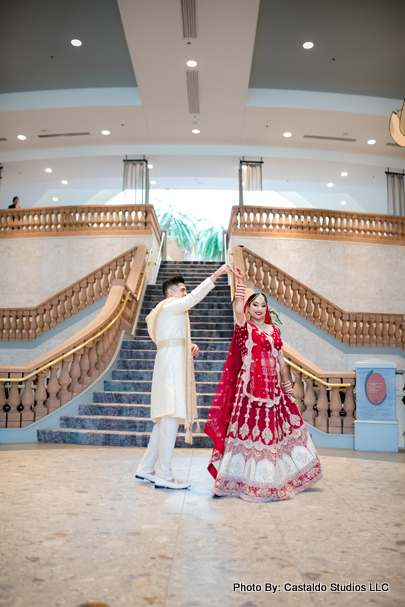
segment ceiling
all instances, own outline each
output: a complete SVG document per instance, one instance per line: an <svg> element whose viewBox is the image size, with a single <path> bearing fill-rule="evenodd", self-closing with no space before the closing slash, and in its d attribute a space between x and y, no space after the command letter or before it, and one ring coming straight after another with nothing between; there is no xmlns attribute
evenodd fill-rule
<svg viewBox="0 0 405 607"><path fill-rule="evenodd" d="M405 38L400 30L405 18L405 3L396 0L329 3L321 0L248 0L196 0L197 38L183 38L181 0L45 0L3 0L0 73L0 160L4 168L0 196L0 208L7 207L13 195L19 195L23 206L40 206L58 198L58 204L104 203L122 189L122 157L147 155L153 165L153 188L195 190L236 190L239 158L264 158L263 189L288 195L291 204L338 209L343 198L347 201L346 210L386 211L385 170L405 170L405 150L393 144L387 128L390 112L401 107L405 92L405 78L400 64L405 53ZM200 112L189 113L186 71L198 71ZM304 51L302 44L311 39L315 48ZM82 39L82 47L72 47L70 39ZM197 60L197 68L186 68L188 59ZM61 187L60 179L68 179L68 186ZM282 136L287 130L293 134L289 139ZM27 136L24 141L17 140L19 133ZM111 132L107 137L100 133L105 129ZM195 127L202 131L196 135L191 132Z"/></svg>

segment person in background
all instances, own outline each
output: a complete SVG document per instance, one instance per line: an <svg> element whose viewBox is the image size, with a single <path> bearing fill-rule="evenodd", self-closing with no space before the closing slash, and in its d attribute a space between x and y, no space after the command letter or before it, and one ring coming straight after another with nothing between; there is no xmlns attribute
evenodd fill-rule
<svg viewBox="0 0 405 607"><path fill-rule="evenodd" d="M16 209L20 208L19 205L19 199L16 195L13 199L13 203L10 205L9 205L8 209Z"/></svg>

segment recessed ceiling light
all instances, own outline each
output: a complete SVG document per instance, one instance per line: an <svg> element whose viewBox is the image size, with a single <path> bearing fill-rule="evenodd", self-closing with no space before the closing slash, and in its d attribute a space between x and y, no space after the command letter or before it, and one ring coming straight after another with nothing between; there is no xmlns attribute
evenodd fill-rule
<svg viewBox="0 0 405 607"><path fill-rule="evenodd" d="M192 132L194 134L199 134L200 132L200 130L198 129L193 129Z"/></svg>
<svg viewBox="0 0 405 607"><path fill-rule="evenodd" d="M63 180L60 182L64 185L68 184L68 181L67 180Z"/></svg>
<svg viewBox="0 0 405 607"><path fill-rule="evenodd" d="M303 48L306 49L312 49L314 47L314 43L309 41L303 44Z"/></svg>
<svg viewBox="0 0 405 607"><path fill-rule="evenodd" d="M376 140L372 139L371 139L366 142L370 145L372 145L376 143Z"/></svg>
<svg viewBox="0 0 405 607"><path fill-rule="evenodd" d="M330 182L328 184L327 182L327 187L333 187L334 184Z"/></svg>
<svg viewBox="0 0 405 607"><path fill-rule="evenodd" d="M58 201L58 199L59 198L55 197L51 200L56 201Z"/></svg>
<svg viewBox="0 0 405 607"><path fill-rule="evenodd" d="M343 177L347 176L349 174L346 172L342 172L341 175Z"/></svg>
<svg viewBox="0 0 405 607"><path fill-rule="evenodd" d="M346 205L346 201L341 201L341 205Z"/></svg>
<svg viewBox="0 0 405 607"><path fill-rule="evenodd" d="M47 168L46 167L45 172L50 173L52 172L52 169L51 168Z"/></svg>
<svg viewBox="0 0 405 607"><path fill-rule="evenodd" d="M247 166L246 165L242 165L242 169L245 170L247 169Z"/></svg>
<svg viewBox="0 0 405 607"><path fill-rule="evenodd" d="M197 62L193 60L189 60L191 61L187 61L186 64L189 67L195 67L197 66Z"/></svg>
<svg viewBox="0 0 405 607"><path fill-rule="evenodd" d="M71 39L71 44L76 47L80 47L82 44L82 42L81 41L77 39L73 39L72 41Z"/></svg>
<svg viewBox="0 0 405 607"><path fill-rule="evenodd" d="M292 135L292 133L290 132L287 132L283 133L283 136L287 138L291 137Z"/></svg>
<svg viewBox="0 0 405 607"><path fill-rule="evenodd" d="M110 131L106 130L102 130L101 133L101 134L106 135L110 135Z"/></svg>
<svg viewBox="0 0 405 607"><path fill-rule="evenodd" d="M19 135L16 137L20 140L26 140L26 136L22 135Z"/></svg>
<svg viewBox="0 0 405 607"><path fill-rule="evenodd" d="M156 183L156 181L150 181L151 186L152 185L155 185Z"/></svg>
<svg viewBox="0 0 405 607"><path fill-rule="evenodd" d="M153 169L153 164L148 164L148 169Z"/></svg>

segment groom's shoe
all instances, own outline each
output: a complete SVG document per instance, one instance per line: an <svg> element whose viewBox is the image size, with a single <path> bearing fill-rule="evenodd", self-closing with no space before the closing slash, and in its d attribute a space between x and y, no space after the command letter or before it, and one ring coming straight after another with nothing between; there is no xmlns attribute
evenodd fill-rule
<svg viewBox="0 0 405 607"><path fill-rule="evenodd" d="M191 484L192 483L188 482L175 480L171 481L156 476L155 483L155 488L161 488L177 490L190 488Z"/></svg>
<svg viewBox="0 0 405 607"><path fill-rule="evenodd" d="M145 472L139 472L141 473L136 473L135 477L142 480L147 480L155 484L156 474L152 474Z"/></svg>

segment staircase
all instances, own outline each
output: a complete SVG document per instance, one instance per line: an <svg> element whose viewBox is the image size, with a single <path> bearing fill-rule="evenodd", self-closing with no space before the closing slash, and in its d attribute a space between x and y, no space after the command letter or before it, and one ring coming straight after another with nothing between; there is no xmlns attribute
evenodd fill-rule
<svg viewBox="0 0 405 607"><path fill-rule="evenodd" d="M93 403L79 405L79 416L61 416L60 429L48 429L38 430L38 442L91 445L128 446L146 447L154 424L150 419L150 404L151 386L156 347L149 337L144 317L163 299L161 282L175 275L183 275L188 290L195 288L219 266L219 262L170 262L161 263L156 285L147 285L135 338L123 342L116 370L112 370L112 379L104 382L104 392L93 392ZM199 344L200 356L194 360L198 411L201 429L200 433L193 432L193 447L212 447L212 441L203 434L205 420L225 362L233 332L233 314L227 275L217 279L215 288L198 304L189 311L190 317L192 342ZM184 427L180 428L175 447L190 447L185 442Z"/></svg>

